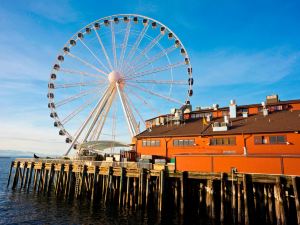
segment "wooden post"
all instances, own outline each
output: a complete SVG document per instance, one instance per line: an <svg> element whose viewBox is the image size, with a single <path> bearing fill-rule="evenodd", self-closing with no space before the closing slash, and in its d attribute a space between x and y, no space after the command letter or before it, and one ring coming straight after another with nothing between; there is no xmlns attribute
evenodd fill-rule
<svg viewBox="0 0 300 225"><path fill-rule="evenodd" d="M180 178L180 186L181 184L180 189L180 214L182 215L184 214L185 202L185 191L187 190L185 190L187 182L188 173L186 172L182 172L182 174Z"/></svg>
<svg viewBox="0 0 300 225"><path fill-rule="evenodd" d="M271 188L273 187L269 186L267 190L268 192L268 204L269 220L272 225L274 220L273 207L273 196Z"/></svg>
<svg viewBox="0 0 300 225"><path fill-rule="evenodd" d="M232 203L231 201L232 207L232 212L233 224L237 223L236 222L236 187L235 183L233 179L233 173L232 175Z"/></svg>
<svg viewBox="0 0 300 225"><path fill-rule="evenodd" d="M33 186L33 190L36 191L37 180L39 169L34 169L34 177Z"/></svg>
<svg viewBox="0 0 300 225"><path fill-rule="evenodd" d="M215 210L215 204L214 191L215 193L214 186L214 180L211 178L210 177L211 181L211 194L210 192L211 198L211 217L212 219L216 219Z"/></svg>
<svg viewBox="0 0 300 225"><path fill-rule="evenodd" d="M276 179L276 186L278 198L278 204L279 208L280 220L281 224L285 225L286 224L285 205L286 207L285 200L285 195L284 191L283 186L280 181L280 179L278 176Z"/></svg>
<svg viewBox="0 0 300 225"><path fill-rule="evenodd" d="M122 204L123 188L124 178L124 176L125 170L122 166L121 169L120 179L119 183L120 181L119 186L119 205L121 208Z"/></svg>
<svg viewBox="0 0 300 225"><path fill-rule="evenodd" d="M149 185L150 175L148 172L146 179L146 195L145 199L146 197L145 201L145 205L147 208L148 204L149 192Z"/></svg>
<svg viewBox="0 0 300 225"><path fill-rule="evenodd" d="M238 223L241 224L242 220L241 207L242 209L241 200L241 187L240 187L241 185L239 180L237 184L238 198Z"/></svg>
<svg viewBox="0 0 300 225"><path fill-rule="evenodd" d="M54 169L54 165L52 162L51 167L51 168L49 172L49 179L47 189L47 193L50 194L51 188L54 178L55 171Z"/></svg>
<svg viewBox="0 0 300 225"><path fill-rule="evenodd" d="M24 184L23 188L24 186L24 190L26 190L27 186L28 179L29 173L28 163L27 165L26 168L27 166L26 171Z"/></svg>
<svg viewBox="0 0 300 225"><path fill-rule="evenodd" d="M174 182L174 192L173 190L174 196L174 204L177 209L178 205L178 179L176 179L172 182Z"/></svg>
<svg viewBox="0 0 300 225"><path fill-rule="evenodd" d="M16 168L15 173L13 184L12 190L13 189L15 189L17 185L19 176L19 171L20 163L18 160Z"/></svg>
<svg viewBox="0 0 300 225"><path fill-rule="evenodd" d="M224 221L224 183L223 178L224 180L224 174L222 173L221 172L220 188L221 189L220 192L221 196L220 197L221 202L220 215L220 222L223 223Z"/></svg>
<svg viewBox="0 0 300 225"><path fill-rule="evenodd" d="M275 207L276 221L277 225L281 225L280 212L280 208L279 195L278 191L277 184L274 184L274 193L275 203Z"/></svg>
<svg viewBox="0 0 300 225"><path fill-rule="evenodd" d="M94 202L95 195L95 191L97 182L97 178L98 168L96 165L94 168L93 181L92 190L91 197L91 201Z"/></svg>
<svg viewBox="0 0 300 225"><path fill-rule="evenodd" d="M7 188L9 187L11 176L12 170L14 165L14 161L11 162L11 163L9 175L8 179Z"/></svg>
<svg viewBox="0 0 300 225"><path fill-rule="evenodd" d="M65 191L65 198L69 198L68 197L70 193L70 188L72 180L72 164L68 164L68 169L66 182Z"/></svg>
<svg viewBox="0 0 300 225"><path fill-rule="evenodd" d="M246 176L248 175L244 174L243 175L243 182L244 198L244 207L245 207L244 211L246 212L244 212L245 216L244 214L245 218L245 225L249 225L249 214L248 205L247 190L247 178Z"/></svg>
<svg viewBox="0 0 300 225"><path fill-rule="evenodd" d="M130 186L130 179L131 178L127 177L127 184L125 185L127 185L125 198L125 202L128 207L129 196L130 196L129 190Z"/></svg>
<svg viewBox="0 0 300 225"><path fill-rule="evenodd" d="M292 177L292 181L293 189L295 200L296 209L297 217L298 224L300 224L300 210L299 195L297 182L296 177Z"/></svg>
<svg viewBox="0 0 300 225"><path fill-rule="evenodd" d="M133 191L132 202L132 206L136 207L136 194L137 184L136 179L138 178L134 177L133 180Z"/></svg>
<svg viewBox="0 0 300 225"><path fill-rule="evenodd" d="M159 178L160 182L159 195L160 200L159 203L159 210L161 213L163 204L164 192L164 176L165 178L164 170L161 170L160 173L160 180Z"/></svg>
<svg viewBox="0 0 300 225"><path fill-rule="evenodd" d="M20 185L20 189L22 189L23 184L24 180L25 168L25 163L22 163L21 162L19 169L19 178L21 182ZM22 171L22 167L21 169L22 164L23 164L23 173Z"/></svg>
<svg viewBox="0 0 300 225"><path fill-rule="evenodd" d="M87 176L87 172L86 169L87 171L87 166L85 165L83 165L83 167L80 186L79 192L79 196L82 197L84 191L85 185L85 177Z"/></svg>

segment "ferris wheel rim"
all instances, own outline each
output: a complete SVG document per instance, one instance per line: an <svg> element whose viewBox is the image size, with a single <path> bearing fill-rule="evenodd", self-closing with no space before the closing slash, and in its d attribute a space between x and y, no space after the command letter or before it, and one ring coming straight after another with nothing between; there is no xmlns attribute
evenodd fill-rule
<svg viewBox="0 0 300 225"><path fill-rule="evenodd" d="M113 22L114 18L123 17L123 18L127 16L130 17L136 17L144 19L148 19L146 20L157 23L160 27L164 27L168 32L173 34L174 39L179 41L180 45L180 49L183 49L185 54L185 58L188 58L188 65L187 67L191 69L192 67L188 53L185 48L183 44L175 33L167 26L162 23L161 22L149 17L137 14L117 14L113 15L107 16L96 20L88 24L77 31L74 35L69 38L65 44L63 49L66 47L72 48L73 47L69 45L71 40L75 40L77 43L78 39L83 45L84 43L77 35L82 32L82 35L86 35L87 31L83 31L87 29L85 28L90 28L95 30L96 34L98 33L93 25L98 22L102 21L103 22L99 24L103 24L106 19L107 21L107 19L111 22ZM70 134L61 122L62 122L58 115L57 115L53 117L55 121L59 124L58 127L60 127L63 131L65 135L71 139L73 139L73 135ZM53 93L53 89L49 88L49 84L51 84L52 78L50 78L48 85L48 95L52 93ZM107 73L103 70L98 68L99 72L104 75L109 75L109 69ZM54 107L50 107L50 112L56 114L56 108ZM54 104L54 97L52 98L48 98L49 100L49 104ZM53 67L51 74L56 74L56 69ZM188 91L192 90L192 85L188 84ZM172 74L173 67L169 67L172 75L172 82L173 80L173 72ZM188 75L189 78L192 78L192 70ZM170 65L170 61L167 53L164 53L165 55L168 59ZM70 54L70 53L63 52L63 56ZM189 101L189 95L186 96L188 97L186 101ZM59 66L62 62L58 62ZM160 43L156 42L155 45ZM114 60L114 63L116 63L116 60ZM167 50L165 49L162 47L163 50ZM55 63L58 61L56 59ZM132 19L134 18L130 18L130 20ZM116 65L113 66L116 67ZM115 58L115 53L114 56ZM132 84L127 84L130 85ZM118 85L117 88L118 90Z"/></svg>

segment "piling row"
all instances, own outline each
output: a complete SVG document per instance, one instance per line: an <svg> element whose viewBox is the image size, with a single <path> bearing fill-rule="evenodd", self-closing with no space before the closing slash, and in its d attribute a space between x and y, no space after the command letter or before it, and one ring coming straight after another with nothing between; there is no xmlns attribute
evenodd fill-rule
<svg viewBox="0 0 300 225"><path fill-rule="evenodd" d="M91 165L87 165L83 163L75 163L67 160L62 163L49 163L41 161L12 161L7 186L15 190L19 189L27 192L31 191L47 195L55 195L66 199L75 198L80 199L85 198L92 202L112 203L120 207L141 208L146 209L150 207L156 209L159 213L170 207L178 210L179 214L194 213L222 223L235 224L292 224L300 224L299 182L298 177L290 176L243 174L234 172L230 174L222 173L208 173L180 172L164 170L154 170L142 168L131 168Z"/></svg>

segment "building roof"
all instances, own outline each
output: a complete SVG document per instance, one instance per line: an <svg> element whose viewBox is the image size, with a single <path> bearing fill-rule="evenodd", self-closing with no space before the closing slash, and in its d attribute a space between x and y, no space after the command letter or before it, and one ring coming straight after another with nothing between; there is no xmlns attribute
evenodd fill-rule
<svg viewBox="0 0 300 225"><path fill-rule="evenodd" d="M191 114L203 113L217 111L228 111L229 109L228 105L223 107L218 107L217 110L216 110L212 108L204 108L197 110L195 110L191 111ZM295 99L293 100L279 101L275 103L266 103L266 106L286 105L291 104L300 103L300 99ZM261 103L254 103L256 104L241 105L237 105L237 109L242 109L256 107L262 107ZM173 115L171 114L164 114L151 118L150 118L145 121L150 121L160 117L165 117Z"/></svg>
<svg viewBox="0 0 300 225"><path fill-rule="evenodd" d="M264 117L262 114L252 115L246 118L240 117L234 119L230 119L229 123L230 127L227 131L213 131L212 126L212 122L223 122L223 118L217 118L213 119L208 125L203 125L202 118L195 119L188 121L184 124L176 125L172 125L154 126L151 131L147 129L136 136L138 138L151 137L194 136L206 136L223 135L244 134L267 133L297 132L300 131L300 110L296 110L292 111L280 111L274 112Z"/></svg>

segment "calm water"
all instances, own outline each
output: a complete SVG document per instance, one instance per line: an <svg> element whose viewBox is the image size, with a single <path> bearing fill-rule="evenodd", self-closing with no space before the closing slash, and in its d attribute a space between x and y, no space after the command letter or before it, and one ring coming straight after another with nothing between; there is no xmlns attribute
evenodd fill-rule
<svg viewBox="0 0 300 225"><path fill-rule="evenodd" d="M127 209L120 209L111 205L105 205L101 204L97 205L92 205L85 201L81 203L78 199L67 203L65 200L54 197L48 197L36 194L32 192L27 193L19 190L13 190L6 188L10 165L12 158L0 158L0 224L169 224L208 224L199 218L187 215L185 218L180 218L175 211L166 212L160 216L156 212L139 210L135 211Z"/></svg>

